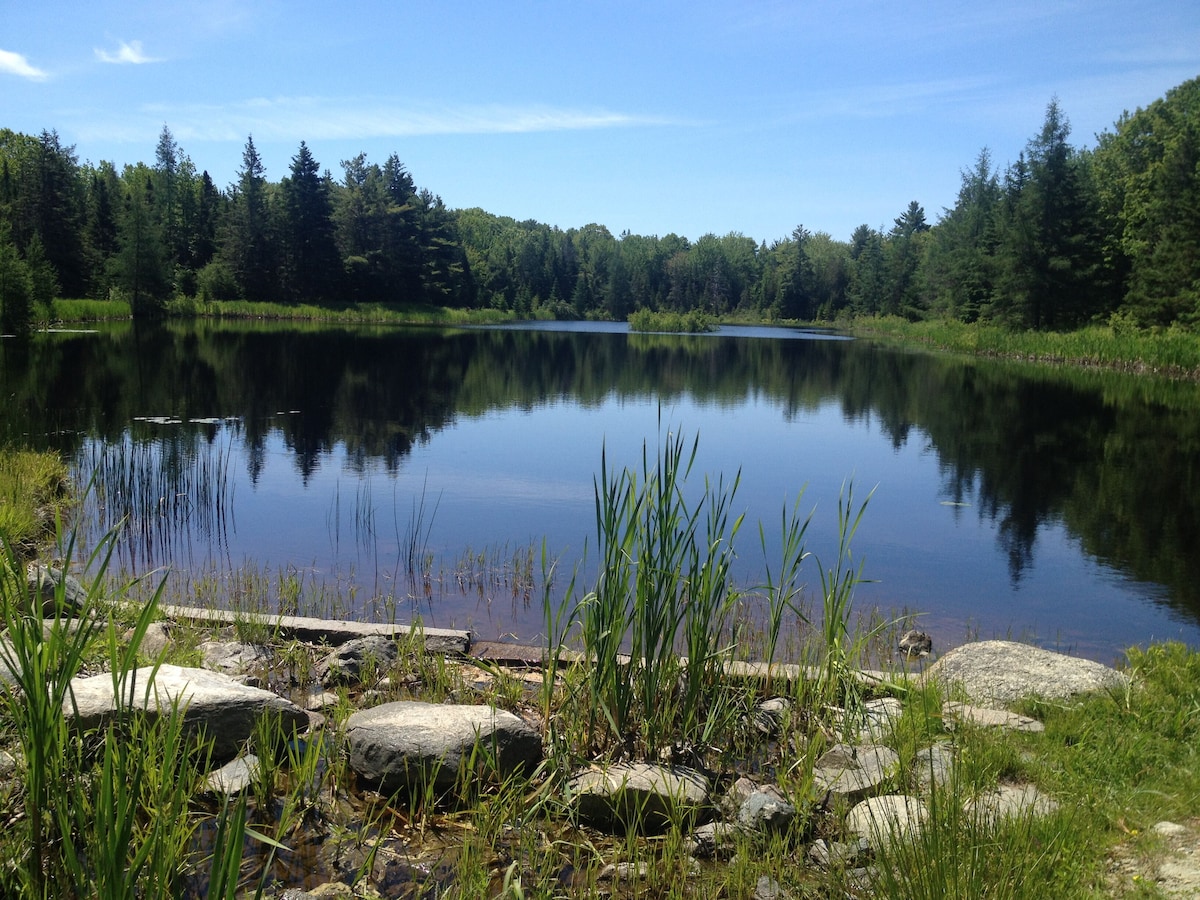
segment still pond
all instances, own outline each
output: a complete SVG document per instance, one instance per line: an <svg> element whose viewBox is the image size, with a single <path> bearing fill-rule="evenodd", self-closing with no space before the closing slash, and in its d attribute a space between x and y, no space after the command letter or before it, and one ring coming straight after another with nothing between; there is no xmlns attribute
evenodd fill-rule
<svg viewBox="0 0 1200 900"><path fill-rule="evenodd" d="M781 516L795 505L812 514L805 579L812 588L836 552L838 499L851 487L857 502L871 496L852 550L867 582L856 591L856 610L913 616L941 651L972 638L1010 637L1112 663L1131 645L1172 638L1200 648L1200 386L1111 373L955 358L802 330L735 327L696 336L630 334L624 325L551 323L472 329L310 327L267 323L166 323L36 335L26 344L0 341L0 440L57 449L69 456L81 485L94 481L84 521L122 526L116 560L133 573L165 567L179 590L223 591L235 600L248 573L323 597L320 611L466 628L486 640L542 640L542 550L557 565L547 590L560 603L576 571L576 596L587 589L596 540L594 489L603 453L610 468L638 468L669 433L700 441L689 491L722 478L745 522L736 539L739 584L751 588L777 560Z"/></svg>

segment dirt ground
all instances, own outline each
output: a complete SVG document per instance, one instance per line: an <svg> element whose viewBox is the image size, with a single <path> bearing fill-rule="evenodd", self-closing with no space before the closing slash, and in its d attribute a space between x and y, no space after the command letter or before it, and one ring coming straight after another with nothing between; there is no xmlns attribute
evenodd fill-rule
<svg viewBox="0 0 1200 900"><path fill-rule="evenodd" d="M1153 827L1154 841L1131 841L1121 846L1113 858L1110 870L1110 880L1114 897L1141 896L1159 896L1170 898L1200 898L1200 819L1193 819L1183 823L1162 822ZM1151 893L1154 887L1159 893Z"/></svg>

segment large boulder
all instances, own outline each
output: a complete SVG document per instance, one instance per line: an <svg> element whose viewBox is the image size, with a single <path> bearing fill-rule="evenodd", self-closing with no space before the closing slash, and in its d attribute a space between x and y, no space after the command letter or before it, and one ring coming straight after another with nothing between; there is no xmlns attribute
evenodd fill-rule
<svg viewBox="0 0 1200 900"><path fill-rule="evenodd" d="M986 705L990 703L1009 703L1028 697L1039 697L1050 700L1064 700L1081 694L1113 688L1122 689L1127 683L1127 677L1114 669L1094 661L1072 657L1017 642L992 640L966 644L948 652L937 660L925 673L926 679L935 679L951 690L961 690L971 703Z"/></svg>
<svg viewBox="0 0 1200 900"><path fill-rule="evenodd" d="M258 721L268 715L277 716L285 738L308 726L308 715L293 703L271 692L244 685L227 676L204 669L164 665L157 668L139 668L130 674L133 680L132 709L156 716L177 709L183 713L185 724L191 731L202 734L212 742L212 755L215 760L225 760L237 755L251 736ZM112 675L106 674L72 680L73 707L69 696L64 704L64 714L85 729L103 726L118 710Z"/></svg>
<svg viewBox="0 0 1200 900"><path fill-rule="evenodd" d="M530 774L542 758L541 736L515 714L488 706L436 704L413 701L397 701L353 713L345 724L350 766L361 778L388 793L429 784L441 792L455 788L461 767L469 762L479 747L476 761L504 778L520 771Z"/></svg>

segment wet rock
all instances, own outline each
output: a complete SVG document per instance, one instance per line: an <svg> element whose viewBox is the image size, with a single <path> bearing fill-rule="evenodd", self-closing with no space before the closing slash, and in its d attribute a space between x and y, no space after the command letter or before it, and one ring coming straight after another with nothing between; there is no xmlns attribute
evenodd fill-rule
<svg viewBox="0 0 1200 900"><path fill-rule="evenodd" d="M908 658L922 658L928 656L932 650L932 638L927 634L916 629L906 631L900 638L898 642L898 649L902 655Z"/></svg>
<svg viewBox="0 0 1200 900"><path fill-rule="evenodd" d="M224 796L235 796L250 787L260 779L262 768L259 758L251 753L237 758L209 774L205 779L204 788L206 792Z"/></svg>
<svg viewBox="0 0 1200 900"><path fill-rule="evenodd" d="M1026 697L1040 697L1053 700L1066 700L1078 695L1108 689L1122 689L1128 684L1127 676L1097 662L1068 656L1020 643L994 640L967 644L946 653L927 670L924 678L937 680L946 687L963 691L971 703L985 705L992 703L1007 704Z"/></svg>
<svg viewBox="0 0 1200 900"><path fill-rule="evenodd" d="M833 747L819 758L813 772L813 788L821 793L827 792L849 798L856 798L877 790L893 778L898 768L899 756L895 751L883 746L856 746L840 744Z"/></svg>
<svg viewBox="0 0 1200 900"><path fill-rule="evenodd" d="M478 747L480 759L503 779L521 771L530 775L542 758L541 736L515 714L488 706L436 704L413 701L398 701L353 713L346 722L346 738L350 749L350 767L364 780L378 785L385 794L432 783L437 790L451 790L458 781L460 767L466 765Z"/></svg>
<svg viewBox="0 0 1200 900"><path fill-rule="evenodd" d="M887 846L894 840L906 838L920 831L928 817L927 807L920 799L911 796L894 794L874 797L863 801L852 808L847 815L845 825L848 833L868 840L872 848Z"/></svg>
<svg viewBox="0 0 1200 900"><path fill-rule="evenodd" d="M692 769L640 763L592 767L573 776L568 783L568 797L581 821L602 829L634 827L647 832L656 832L666 829L674 822L687 821L702 815L709 805L708 783L704 776Z"/></svg>
<svg viewBox="0 0 1200 900"><path fill-rule="evenodd" d="M278 717L281 730L285 737L308 726L308 715L293 703L268 691L242 685L230 677L204 669L162 665L156 671L150 667L134 669L133 709L153 715L178 710L183 714L185 725L191 732L204 734L212 743L213 758L219 761L234 758L251 735L258 720L268 715ZM112 676L107 674L75 679L71 683L77 710L71 708L70 699L64 704L64 714L84 729L100 727L117 713Z"/></svg>
<svg viewBox="0 0 1200 900"><path fill-rule="evenodd" d="M350 640L340 645L317 665L316 674L319 681L325 685L344 684L362 680L365 673L370 672L381 675L396 662L398 655L396 642L391 638L379 635L372 635Z"/></svg>

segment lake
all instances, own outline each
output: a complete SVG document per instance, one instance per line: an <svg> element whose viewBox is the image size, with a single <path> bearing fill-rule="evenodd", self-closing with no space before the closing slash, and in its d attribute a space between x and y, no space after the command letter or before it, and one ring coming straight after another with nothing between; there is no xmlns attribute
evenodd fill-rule
<svg viewBox="0 0 1200 900"><path fill-rule="evenodd" d="M116 559L131 572L166 567L183 587L236 599L247 571L326 593L331 611L365 618L420 615L428 625L469 628L481 639L540 641L542 547L558 565L548 590L558 603L577 570L577 593L587 588L595 545L594 483L604 455L610 468L637 467L670 433L700 440L689 492L721 477L746 521L737 537L738 583L750 588L764 579L764 551L776 568L781 514L796 503L813 514L805 581L819 586L817 562L835 562L838 501L851 484L856 502L871 496L852 550L869 582L856 591L856 610L913 615L941 651L972 638L1009 637L1111 663L1130 645L1171 638L1200 646L1200 386L1145 377L936 355L794 329L726 327L711 335L631 335L623 324L546 323L490 328L323 327L259 322L171 322L35 335L28 344L0 341L2 439L66 453L81 483L96 479L84 520L123 526Z"/></svg>

